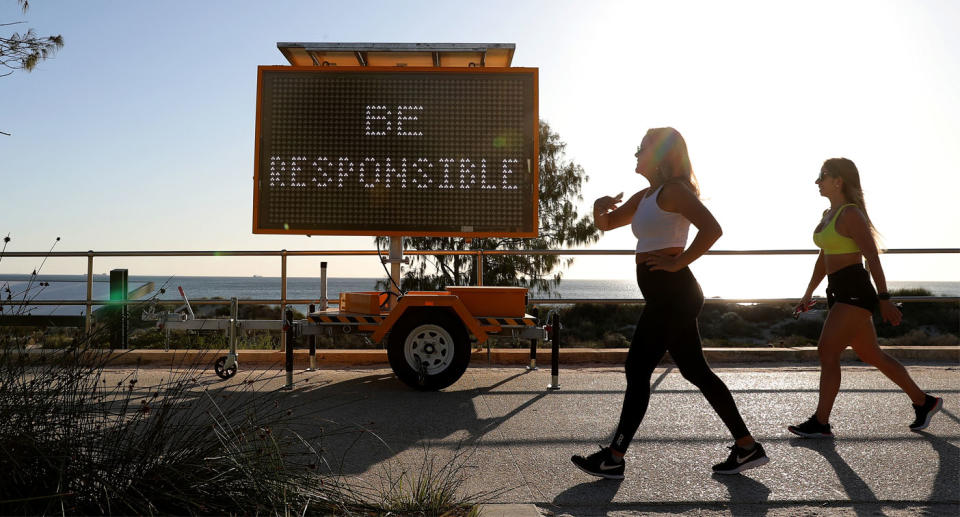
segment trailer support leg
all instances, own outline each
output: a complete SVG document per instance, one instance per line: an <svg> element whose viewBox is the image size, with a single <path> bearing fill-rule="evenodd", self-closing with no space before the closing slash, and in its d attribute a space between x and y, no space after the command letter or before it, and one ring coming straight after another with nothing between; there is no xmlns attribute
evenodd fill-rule
<svg viewBox="0 0 960 517"><path fill-rule="evenodd" d="M546 387L550 390L560 390L559 379L559 358L560 336L560 319L558 314L554 312L551 322L551 339L552 343L551 364L551 384Z"/></svg>
<svg viewBox="0 0 960 517"><path fill-rule="evenodd" d="M310 334L307 338L309 349L309 366L306 371L316 371L316 335ZM309 308L309 313L315 312L315 305L310 303Z"/></svg>
<svg viewBox="0 0 960 517"><path fill-rule="evenodd" d="M293 313L291 309L287 308L284 313L284 335L286 382L283 390L292 390L293 386L293 350L294 346L293 319Z"/></svg>

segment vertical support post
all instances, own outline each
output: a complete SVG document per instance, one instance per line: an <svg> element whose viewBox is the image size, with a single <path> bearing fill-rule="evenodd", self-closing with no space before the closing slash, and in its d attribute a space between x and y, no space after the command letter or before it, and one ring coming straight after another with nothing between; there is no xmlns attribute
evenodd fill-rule
<svg viewBox="0 0 960 517"><path fill-rule="evenodd" d="M231 317L229 331L229 353L232 357L227 359L229 364L231 358L235 361L237 352L237 334L239 305L237 297L231 297L230 311Z"/></svg>
<svg viewBox="0 0 960 517"><path fill-rule="evenodd" d="M323 311L327 310L328 306L327 293L327 262L323 261L321 264L321 295L319 303L320 303L320 310ZM311 307L310 312L312 312L315 310Z"/></svg>
<svg viewBox="0 0 960 517"><path fill-rule="evenodd" d="M537 370L536 361L536 356L538 343L539 339L532 338L530 341L530 363L526 368L528 371L533 370ZM538 308L533 308L532 312L534 317L538 319L539 324L539 312Z"/></svg>
<svg viewBox="0 0 960 517"><path fill-rule="evenodd" d="M388 289L396 294L389 302L389 308L392 309L396 306L400 294L395 287L400 285L401 275L401 264L403 257L403 237L397 237L389 236L389 257L391 268L391 277L393 281Z"/></svg>
<svg viewBox="0 0 960 517"><path fill-rule="evenodd" d="M560 321L559 314L554 311L551 321L551 339L552 343L551 364L551 384L546 387L550 390L560 390L559 379L559 359L560 337Z"/></svg>
<svg viewBox="0 0 960 517"><path fill-rule="evenodd" d="M129 291L128 286L128 269L115 269L110 271L110 299L113 306L110 311L113 318L111 329L111 347L126 349L128 346L128 308L126 303Z"/></svg>
<svg viewBox="0 0 960 517"><path fill-rule="evenodd" d="M307 338L309 349L309 366L306 371L316 371L316 335L310 333ZM309 312L311 313L315 312L315 305L310 303L309 308ZM326 263L324 261L323 266L324 272Z"/></svg>
<svg viewBox="0 0 960 517"><path fill-rule="evenodd" d="M86 302L85 325L85 332L88 336L91 331L92 325L92 292L93 270L93 264L94 254L93 250L88 250L87 272L86 289Z"/></svg>
<svg viewBox="0 0 960 517"><path fill-rule="evenodd" d="M287 250L283 249L281 252L281 298L280 311L281 317L284 317L286 309L286 286L287 264ZM286 336L286 324L281 331L281 343L282 351L286 350L287 337Z"/></svg>
<svg viewBox="0 0 960 517"><path fill-rule="evenodd" d="M291 390L293 386L293 356L294 342L293 319L293 311L287 308L284 312L284 323L283 327L285 339L284 341L285 357L286 385L282 388L286 390Z"/></svg>
<svg viewBox="0 0 960 517"><path fill-rule="evenodd" d="M483 286L484 262L483 253L483 249L479 249L477 257L477 286Z"/></svg>

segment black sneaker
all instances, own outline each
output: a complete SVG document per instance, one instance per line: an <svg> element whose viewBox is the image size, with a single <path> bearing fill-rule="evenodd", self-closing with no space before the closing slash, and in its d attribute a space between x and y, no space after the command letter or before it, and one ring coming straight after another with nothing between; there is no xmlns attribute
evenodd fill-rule
<svg viewBox="0 0 960 517"><path fill-rule="evenodd" d="M927 428L933 415L941 410L943 405L943 399L938 397L933 397L927 394L925 402L922 406L913 405L916 416L915 420L909 427L911 431L919 431Z"/></svg>
<svg viewBox="0 0 960 517"><path fill-rule="evenodd" d="M624 475L625 462L622 458L618 461L614 460L610 451L609 447L601 447L601 450L586 457L575 455L571 457L571 461L579 468L586 473L595 476L611 479L624 479Z"/></svg>
<svg viewBox="0 0 960 517"><path fill-rule="evenodd" d="M814 415L801 424L794 426L788 426L788 430L794 434L806 438L831 438L834 436L831 430L830 424L821 424Z"/></svg>
<svg viewBox="0 0 960 517"><path fill-rule="evenodd" d="M748 469L759 467L768 463L769 459L760 443L756 443L752 449L744 449L735 445L730 447L731 451L730 455L727 460L712 467L714 473L727 475L732 474L736 474Z"/></svg>

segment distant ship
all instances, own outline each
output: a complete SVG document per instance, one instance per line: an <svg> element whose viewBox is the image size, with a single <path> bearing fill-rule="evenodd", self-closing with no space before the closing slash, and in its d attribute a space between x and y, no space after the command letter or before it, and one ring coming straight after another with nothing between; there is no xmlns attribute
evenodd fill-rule
<svg viewBox="0 0 960 517"><path fill-rule="evenodd" d="M251 276L254 278L262 278L262 276L260 275L255 274Z"/></svg>

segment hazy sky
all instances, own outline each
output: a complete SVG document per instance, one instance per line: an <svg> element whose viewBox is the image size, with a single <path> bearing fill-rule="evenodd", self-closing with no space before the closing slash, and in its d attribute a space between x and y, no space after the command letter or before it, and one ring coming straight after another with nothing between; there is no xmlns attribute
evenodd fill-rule
<svg viewBox="0 0 960 517"><path fill-rule="evenodd" d="M13 135L0 137L0 234L13 237L7 251L45 251L59 235L58 250L372 249L372 238L269 236L251 234L256 65L287 64L275 45L279 41L358 42L515 42L514 66L539 67L540 114L568 144L568 155L588 171L583 212L597 196L625 191L627 196L646 185L633 171L636 146L648 127L671 125L684 133L706 202L726 232L714 249L812 249L811 232L826 204L813 183L823 159L844 155L859 165L869 210L888 248L960 247L957 211L960 171L960 1L771 2L521 1L498 2L146 1L33 1L26 15L10 0L0 3L0 22L26 21L0 29L5 33L34 28L39 35L63 34L65 48L34 71L0 78L0 130ZM278 276L280 259L97 260L97 273L122 265L135 274ZM707 257L697 264L699 277L759 284L788 274L798 296L808 280L812 259L732 259ZM960 280L957 255L885 257L889 278L896 280ZM581 259L565 276L581 278L631 277L629 256L615 259ZM331 260L332 276L377 276L382 269L374 258ZM607 233L595 248L630 249L635 244L628 228ZM59 259L43 266L48 273L84 273L86 260ZM316 259L291 260L290 275L317 275ZM29 272L38 261L3 259L0 272Z"/></svg>

